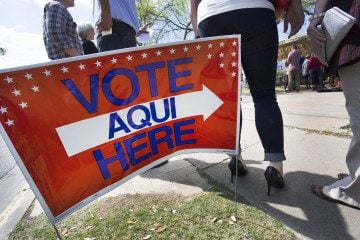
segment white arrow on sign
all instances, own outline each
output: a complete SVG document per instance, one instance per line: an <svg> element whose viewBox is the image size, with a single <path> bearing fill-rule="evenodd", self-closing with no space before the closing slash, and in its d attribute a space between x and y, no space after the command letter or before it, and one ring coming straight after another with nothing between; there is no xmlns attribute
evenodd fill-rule
<svg viewBox="0 0 360 240"><path fill-rule="evenodd" d="M132 131L128 133L122 131L115 133L114 138L109 139L109 131L110 115L112 112L76 122L56 128L56 130L65 149L68 156L72 156L83 151L102 144L138 131L148 127L148 124L141 129L134 129L129 125L127 124L128 128ZM203 86L203 90L179 95L171 97L175 99L176 119L184 118L199 115L203 115L203 119L204 121L216 111L223 103L221 99L204 85ZM143 110L136 109L138 110L133 111L131 116L133 123L140 125L145 118L145 114ZM165 116L164 99L160 99L152 102L155 104L157 116ZM132 106L115 112L125 123L127 122L129 110L136 106ZM156 122L151 118L146 120L153 126L163 123ZM140 105L150 110L150 102L147 102ZM166 121L171 121L175 119L170 118Z"/></svg>

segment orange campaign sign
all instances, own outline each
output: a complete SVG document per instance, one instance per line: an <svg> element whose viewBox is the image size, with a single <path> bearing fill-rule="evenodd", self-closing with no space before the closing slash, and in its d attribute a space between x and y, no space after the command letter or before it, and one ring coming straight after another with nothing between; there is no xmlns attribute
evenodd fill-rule
<svg viewBox="0 0 360 240"><path fill-rule="evenodd" d="M177 154L196 152L207 152L237 154L239 150L240 94L240 36L234 35L179 42L175 43L126 49L48 62L47 63L13 69L0 70L0 131L8 146L52 224L61 220L76 210L131 178Z"/></svg>

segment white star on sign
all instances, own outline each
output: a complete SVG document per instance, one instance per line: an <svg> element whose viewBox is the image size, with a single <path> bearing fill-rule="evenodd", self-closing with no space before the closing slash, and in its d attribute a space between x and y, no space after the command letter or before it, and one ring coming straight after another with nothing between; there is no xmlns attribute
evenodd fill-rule
<svg viewBox="0 0 360 240"><path fill-rule="evenodd" d="M224 53L222 51L219 55L220 58L224 58Z"/></svg>
<svg viewBox="0 0 360 240"><path fill-rule="evenodd" d="M144 59L148 57L148 54L144 52L143 52L141 56L142 56L143 60Z"/></svg>
<svg viewBox="0 0 360 240"><path fill-rule="evenodd" d="M161 56L162 53L159 49L156 53L157 56Z"/></svg>
<svg viewBox="0 0 360 240"><path fill-rule="evenodd" d="M237 45L237 41L234 40L232 43L232 46L236 46Z"/></svg>
<svg viewBox="0 0 360 240"><path fill-rule="evenodd" d="M237 74L234 72L231 73L232 77L235 77Z"/></svg>
<svg viewBox="0 0 360 240"><path fill-rule="evenodd" d="M117 59L113 57L110 61L113 63L111 64L113 64L117 63L118 60Z"/></svg>
<svg viewBox="0 0 360 240"><path fill-rule="evenodd" d="M33 79L32 74L27 73L23 76L28 80Z"/></svg>
<svg viewBox="0 0 360 240"><path fill-rule="evenodd" d="M196 47L196 50L200 50L201 48L202 47L198 44Z"/></svg>
<svg viewBox="0 0 360 240"><path fill-rule="evenodd" d="M221 42L219 43L220 47L224 47L225 45L225 43L223 42Z"/></svg>
<svg viewBox="0 0 360 240"><path fill-rule="evenodd" d="M28 107L26 102L24 102L23 101L18 105L23 109Z"/></svg>
<svg viewBox="0 0 360 240"><path fill-rule="evenodd" d="M39 92L39 86L33 86L31 89L35 92Z"/></svg>
<svg viewBox="0 0 360 240"><path fill-rule="evenodd" d="M224 63L220 63L219 66L220 68L224 68Z"/></svg>
<svg viewBox="0 0 360 240"><path fill-rule="evenodd" d="M13 90L15 91L11 92L16 96L17 96L21 95L21 91L20 91L16 89Z"/></svg>
<svg viewBox="0 0 360 240"><path fill-rule="evenodd" d="M84 70L85 69L85 65L81 63L80 64L79 66L78 66L80 70Z"/></svg>
<svg viewBox="0 0 360 240"><path fill-rule="evenodd" d="M94 63L96 66L96 67L100 67L102 63L98 60Z"/></svg>
<svg viewBox="0 0 360 240"><path fill-rule="evenodd" d="M236 52L233 51L231 54L234 58L237 54L236 53Z"/></svg>
<svg viewBox="0 0 360 240"><path fill-rule="evenodd" d="M175 50L176 51L173 47L171 50L170 48L170 54L175 54Z"/></svg>
<svg viewBox="0 0 360 240"><path fill-rule="evenodd" d="M14 125L14 120L12 120L8 119L7 122L4 122L9 126Z"/></svg>
<svg viewBox="0 0 360 240"><path fill-rule="evenodd" d="M50 71L46 69L43 73L46 77L51 76L51 71Z"/></svg>
<svg viewBox="0 0 360 240"><path fill-rule="evenodd" d="M212 54L209 53L207 56L208 59L211 59L212 58Z"/></svg>
<svg viewBox="0 0 360 240"><path fill-rule="evenodd" d="M63 71L63 73L64 73L68 72L68 68L64 66L59 70Z"/></svg>
<svg viewBox="0 0 360 240"><path fill-rule="evenodd" d="M0 111L2 114L7 113L7 108L2 106L1 105Z"/></svg>
<svg viewBox="0 0 360 240"><path fill-rule="evenodd" d="M188 47L186 45L183 49L184 52L188 52Z"/></svg>
<svg viewBox="0 0 360 240"><path fill-rule="evenodd" d="M237 63L235 62L233 62L231 63L232 67L236 67L237 65Z"/></svg>
<svg viewBox="0 0 360 240"><path fill-rule="evenodd" d="M13 82L13 78L8 76L3 80L5 81L9 84Z"/></svg>
<svg viewBox="0 0 360 240"><path fill-rule="evenodd" d="M133 60L133 56L131 56L130 54L126 57L128 61L132 61Z"/></svg>
<svg viewBox="0 0 360 240"><path fill-rule="evenodd" d="M208 43L208 47L210 50L213 46L213 44L211 42L209 45Z"/></svg>

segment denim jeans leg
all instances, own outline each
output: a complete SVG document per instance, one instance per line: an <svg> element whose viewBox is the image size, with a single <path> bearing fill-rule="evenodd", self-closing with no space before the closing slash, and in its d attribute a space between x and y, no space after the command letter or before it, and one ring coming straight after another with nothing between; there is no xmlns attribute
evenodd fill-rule
<svg viewBox="0 0 360 240"><path fill-rule="evenodd" d="M249 84L250 91L254 102L256 127L264 149L265 155L264 160L269 161L281 161L285 160L283 145L284 140L283 133L283 124L281 112L278 105L275 94L276 67L277 63L278 37L274 11L267 9L240 9L210 17L199 23L199 29L202 37L236 34L241 34L241 53L242 65ZM241 24L241 23L251 22L253 24Z"/></svg>

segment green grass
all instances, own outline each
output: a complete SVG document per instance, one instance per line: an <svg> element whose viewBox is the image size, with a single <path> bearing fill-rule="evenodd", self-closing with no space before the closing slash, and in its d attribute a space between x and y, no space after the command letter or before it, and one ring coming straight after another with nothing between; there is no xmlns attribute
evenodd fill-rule
<svg viewBox="0 0 360 240"><path fill-rule="evenodd" d="M295 235L280 223L253 206L242 203L238 203L237 223L231 222L231 216L234 215L235 207L233 199L228 197L224 192L209 192L193 198L185 198L181 196L168 194L164 195L124 195L95 202L68 217L56 226L64 239L108 239L112 240L121 239L217 239L296 239ZM9 236L9 239L57 239L54 230L43 214L35 218L30 218L28 212Z"/></svg>

